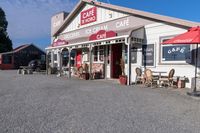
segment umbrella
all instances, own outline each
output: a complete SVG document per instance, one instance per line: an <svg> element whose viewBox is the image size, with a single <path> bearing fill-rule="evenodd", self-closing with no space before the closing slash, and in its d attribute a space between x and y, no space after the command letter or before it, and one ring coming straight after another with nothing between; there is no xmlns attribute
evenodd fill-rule
<svg viewBox="0 0 200 133"><path fill-rule="evenodd" d="M198 27L193 27L191 28L186 32L177 36L176 36L173 38L163 42L162 44L196 44L196 50L195 54L196 52L195 63L195 80L193 92L187 94L195 96L200 96L200 93L197 92L196 86L196 82L197 68L197 62L198 48L198 44L200 44L200 26L196 26Z"/></svg>

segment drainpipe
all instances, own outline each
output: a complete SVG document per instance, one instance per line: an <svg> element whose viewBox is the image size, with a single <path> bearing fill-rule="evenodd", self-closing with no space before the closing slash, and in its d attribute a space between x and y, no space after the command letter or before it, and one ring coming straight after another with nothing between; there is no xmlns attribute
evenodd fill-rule
<svg viewBox="0 0 200 133"><path fill-rule="evenodd" d="M126 37L125 40L125 45L129 46L127 48L127 85L130 85L131 77L131 61L130 63L131 53L130 55L131 41L130 42L131 38L130 36L128 37Z"/></svg>
<svg viewBox="0 0 200 133"><path fill-rule="evenodd" d="M104 79L107 79L107 72L108 58L108 52L107 54L108 49L108 45L105 45L105 51L104 56L105 54L104 59Z"/></svg>
<svg viewBox="0 0 200 133"><path fill-rule="evenodd" d="M59 76L61 77L62 72L61 74L62 68L62 50L60 50L58 51L59 59L59 73L60 75Z"/></svg>
<svg viewBox="0 0 200 133"><path fill-rule="evenodd" d="M93 47L92 44L90 44L89 49L89 74L90 76L89 77L91 81L93 77L92 76L92 51Z"/></svg>
<svg viewBox="0 0 200 133"><path fill-rule="evenodd" d="M71 76L71 49L69 47L68 51L69 57L68 55L69 60L68 65L69 77L68 77L70 80Z"/></svg>

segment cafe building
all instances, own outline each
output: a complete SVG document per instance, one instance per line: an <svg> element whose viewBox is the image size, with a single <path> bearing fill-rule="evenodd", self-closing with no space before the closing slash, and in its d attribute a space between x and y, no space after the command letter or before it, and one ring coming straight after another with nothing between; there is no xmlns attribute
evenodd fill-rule
<svg viewBox="0 0 200 133"><path fill-rule="evenodd" d="M52 16L51 23L51 45L46 48L48 60L47 59L48 67L56 67L60 69L64 66L69 66L76 69L85 63L89 65L89 74L100 73L100 78L109 79L117 79L121 74L120 59L123 59L125 63L125 74L127 75L128 85L134 82L136 77L135 68L138 67L142 69L149 68L155 71L166 71L168 73L170 69L175 68L175 76L184 76L188 78L187 87L191 87L191 80L194 75L195 68L194 63L195 47L192 45L169 45L162 45L163 41L185 32L190 28L194 26L200 25L200 23L193 22L175 18L160 15L128 8L113 5L96 1L88 0L81 0L72 11L71 13L62 12ZM73 69L69 69L70 72Z"/></svg>

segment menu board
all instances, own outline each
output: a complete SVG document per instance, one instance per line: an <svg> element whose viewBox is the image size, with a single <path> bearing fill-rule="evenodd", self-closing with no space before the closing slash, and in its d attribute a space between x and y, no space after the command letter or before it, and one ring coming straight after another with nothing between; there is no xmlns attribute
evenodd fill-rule
<svg viewBox="0 0 200 133"><path fill-rule="evenodd" d="M154 66L154 44L150 44L146 45L143 45L142 48L142 52L143 56L141 57L143 57L142 61L142 65L145 66Z"/></svg>

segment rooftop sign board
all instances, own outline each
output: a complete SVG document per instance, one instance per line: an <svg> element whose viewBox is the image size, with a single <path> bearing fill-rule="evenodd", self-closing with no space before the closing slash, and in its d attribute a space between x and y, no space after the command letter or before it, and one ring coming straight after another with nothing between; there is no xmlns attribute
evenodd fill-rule
<svg viewBox="0 0 200 133"><path fill-rule="evenodd" d="M81 14L81 25L83 25L97 21L97 8L95 7L93 7L87 10L82 11Z"/></svg>

